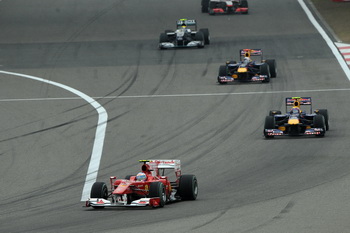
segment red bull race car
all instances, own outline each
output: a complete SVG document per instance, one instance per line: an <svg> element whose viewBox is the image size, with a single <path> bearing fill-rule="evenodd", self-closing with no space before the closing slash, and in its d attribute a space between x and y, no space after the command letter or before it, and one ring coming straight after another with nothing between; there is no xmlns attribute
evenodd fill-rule
<svg viewBox="0 0 350 233"><path fill-rule="evenodd" d="M201 4L202 12L205 13L209 13L210 15L221 14L238 14L236 13L244 14L248 14L248 4L247 0L202 0Z"/></svg>
<svg viewBox="0 0 350 233"><path fill-rule="evenodd" d="M261 49L242 49L239 51L240 57L240 62L232 61L227 61L226 64L219 67L219 73L217 78L218 84L226 84L232 82L264 82L266 83L270 81L270 78L274 78L277 76L276 61L273 59L263 60L263 53Z"/></svg>
<svg viewBox="0 0 350 233"><path fill-rule="evenodd" d="M129 175L122 179L118 179L114 176L110 177L110 190L104 182L95 182L91 189L90 197L86 202L86 207L91 207L97 209L107 207L142 207L146 206L155 207L162 207L169 202L183 200L196 200L198 193L198 183L195 175L182 175L180 160L157 160L140 160L141 164L141 171L136 175ZM164 175L170 171L172 171L173 181L170 177Z"/></svg>
<svg viewBox="0 0 350 233"><path fill-rule="evenodd" d="M281 111L275 110L271 110L268 117L267 115L265 119L264 130L264 134L265 138L272 138L275 136L282 136L287 135L291 136L308 135L314 135L319 137L323 137L329 128L328 118L329 118L327 109L318 109L312 112L312 104L311 97L286 97L286 113L282 115ZM310 113L307 113L300 108L305 105L310 106ZM288 111L287 109L288 107L292 108Z"/></svg>

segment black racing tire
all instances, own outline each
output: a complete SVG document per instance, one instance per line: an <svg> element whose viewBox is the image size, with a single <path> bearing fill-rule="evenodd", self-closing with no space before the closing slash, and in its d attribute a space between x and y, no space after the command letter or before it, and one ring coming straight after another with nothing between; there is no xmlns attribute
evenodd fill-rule
<svg viewBox="0 0 350 233"><path fill-rule="evenodd" d="M92 186L90 194L90 198L100 198L107 199L108 197L108 190L107 185L103 182L95 182ZM93 206L93 208L97 209L101 209L105 207L101 206Z"/></svg>
<svg viewBox="0 0 350 233"><path fill-rule="evenodd" d="M198 183L197 179L195 175L182 175L180 178L179 183L179 187L178 192L181 197L182 200L196 200L196 199L198 195Z"/></svg>
<svg viewBox="0 0 350 233"><path fill-rule="evenodd" d="M268 59L270 60L266 60L267 65L268 64L271 77L272 78L276 78L277 74L276 63L275 59Z"/></svg>
<svg viewBox="0 0 350 233"><path fill-rule="evenodd" d="M325 135L325 120L323 115L315 115L313 119L313 124L314 128L323 128L324 130L324 132L321 134L319 135L315 135L319 137L323 137Z"/></svg>
<svg viewBox="0 0 350 233"><path fill-rule="evenodd" d="M269 136L265 133L265 129L275 129L275 117L273 116L266 116L264 126L264 134L265 138L274 138L274 136Z"/></svg>
<svg viewBox="0 0 350 233"><path fill-rule="evenodd" d="M168 42L168 35L167 37L166 33L161 33L159 39L159 43Z"/></svg>
<svg viewBox="0 0 350 233"><path fill-rule="evenodd" d="M227 72L226 65L221 65L219 68L218 83L223 85L226 84L228 83L226 82L221 82L219 78L219 76L227 76Z"/></svg>
<svg viewBox="0 0 350 233"><path fill-rule="evenodd" d="M248 8L248 1L246 0L241 0L240 3L240 7L247 8Z"/></svg>
<svg viewBox="0 0 350 233"><path fill-rule="evenodd" d="M203 28L199 30L199 31L203 33L204 37L205 45L209 45L210 43L210 38L209 29L207 28Z"/></svg>
<svg viewBox="0 0 350 233"><path fill-rule="evenodd" d="M270 77L270 73L268 64L264 63L260 66L260 74L263 75L268 75L266 76Z"/></svg>
<svg viewBox="0 0 350 233"><path fill-rule="evenodd" d="M227 64L237 64L237 62L235 61L228 61Z"/></svg>
<svg viewBox="0 0 350 233"><path fill-rule="evenodd" d="M159 197L160 199L160 203L159 207L164 207L164 206L166 202L167 197L166 196L165 187L163 183L159 182L152 182L151 184L150 182L149 192L149 196L150 198L155 197Z"/></svg>
<svg viewBox="0 0 350 233"><path fill-rule="evenodd" d="M165 33L173 32L173 30L168 29L163 32Z"/></svg>
<svg viewBox="0 0 350 233"><path fill-rule="evenodd" d="M318 114L325 116L324 117L326 130L328 131L329 129L329 121L328 110L326 109L319 109L318 112Z"/></svg>
<svg viewBox="0 0 350 233"><path fill-rule="evenodd" d="M92 186L90 194L91 199L92 198L100 198L107 199L108 197L108 189L106 183L102 182L95 182Z"/></svg>
<svg viewBox="0 0 350 233"><path fill-rule="evenodd" d="M227 72L226 65L221 65L219 68L219 76L227 76Z"/></svg>
<svg viewBox="0 0 350 233"><path fill-rule="evenodd" d="M269 77L267 78L261 82L265 83L269 83L270 82L270 78Z"/></svg>
<svg viewBox="0 0 350 233"><path fill-rule="evenodd" d="M201 3L201 9L202 13L208 13L209 3L210 0L202 0Z"/></svg>
<svg viewBox="0 0 350 233"><path fill-rule="evenodd" d="M198 41L202 41L202 44L197 46L199 47L197 48L203 48L205 44L204 34L200 31L198 31L195 35L195 40Z"/></svg>
<svg viewBox="0 0 350 233"><path fill-rule="evenodd" d="M216 7L216 3L214 2L210 2L209 4L208 11L209 15L215 15L215 13L213 9L214 8Z"/></svg>
<svg viewBox="0 0 350 233"><path fill-rule="evenodd" d="M272 116L281 114L281 111L277 110L270 110L269 112L269 116Z"/></svg>
<svg viewBox="0 0 350 233"><path fill-rule="evenodd" d="M271 75L270 74L269 67L267 63L263 63L260 67L260 74L263 75L267 75L267 78L262 82L269 82L270 80Z"/></svg>

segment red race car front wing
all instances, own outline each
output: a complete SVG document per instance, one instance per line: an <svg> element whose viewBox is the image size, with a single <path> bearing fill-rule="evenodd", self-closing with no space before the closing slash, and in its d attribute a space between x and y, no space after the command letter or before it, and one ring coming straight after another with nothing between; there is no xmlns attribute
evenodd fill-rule
<svg viewBox="0 0 350 233"><path fill-rule="evenodd" d="M159 207L160 205L160 201L161 201L159 197L155 197L151 198L143 198L136 200L132 201L129 205L125 202L114 202L114 203L108 200L101 198L89 198L86 202L85 206L88 207L135 207L143 207L147 206L154 207Z"/></svg>

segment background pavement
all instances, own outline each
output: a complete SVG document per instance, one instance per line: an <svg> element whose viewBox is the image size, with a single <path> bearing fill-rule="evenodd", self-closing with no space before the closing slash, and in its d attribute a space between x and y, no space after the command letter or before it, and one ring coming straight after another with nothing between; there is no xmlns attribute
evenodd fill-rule
<svg viewBox="0 0 350 233"><path fill-rule="evenodd" d="M330 26L338 38L344 43L350 43L350 2L334 2L330 0L311 0L328 25Z"/></svg>

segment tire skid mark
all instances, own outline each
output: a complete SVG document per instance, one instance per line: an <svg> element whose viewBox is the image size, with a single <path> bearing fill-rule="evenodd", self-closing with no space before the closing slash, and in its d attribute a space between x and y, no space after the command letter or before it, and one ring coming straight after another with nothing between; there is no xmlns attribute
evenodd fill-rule
<svg viewBox="0 0 350 233"><path fill-rule="evenodd" d="M149 95L154 95L159 89L161 85L162 84L163 84L166 79L169 74L170 76L171 68L170 70L171 66L177 67L176 66L175 59L176 51L174 50L171 57L167 63L166 71L165 72L163 76L162 74L162 79L160 80L155 88L150 91ZM175 75L175 71L174 71L172 75L171 74L171 79L167 86L171 85L173 83L172 81ZM162 57L161 60L163 59ZM173 69L175 70L177 69Z"/></svg>
<svg viewBox="0 0 350 233"><path fill-rule="evenodd" d="M203 77L207 75L208 71L209 65L212 63L213 59L211 56L207 61L207 62L202 74Z"/></svg>
<svg viewBox="0 0 350 233"><path fill-rule="evenodd" d="M198 226L191 228L191 230L195 230L200 229L214 222L225 214L229 209L225 209L227 210L220 211L217 216L206 222L206 223L199 226Z"/></svg>
<svg viewBox="0 0 350 233"><path fill-rule="evenodd" d="M219 125L220 126L215 128L214 132L215 132L212 136L208 137L207 138L203 137L203 140L198 142L194 145L186 150L180 157L186 156L188 153L192 153L197 150L202 148L202 145L206 145L207 149L199 153L195 156L192 156L192 159L186 161L186 166L187 166L198 161L198 159L211 152L217 148L219 146L223 144L226 144L229 139L230 141L230 137L237 131L237 127L240 127L241 125L237 126L236 121L238 121L243 122L245 118L249 113L249 109L248 108L243 111L240 111L238 115L233 119L229 118L224 122L223 122ZM209 140L212 140L211 145L207 144ZM208 130L207 134L211 134L212 130ZM214 139L212 138L217 137L217 139L213 140Z"/></svg>
<svg viewBox="0 0 350 233"><path fill-rule="evenodd" d="M65 191L81 185L81 180L85 178L84 171L89 163L91 157L89 157L74 171L61 179L55 181L38 187L32 191L26 192L26 198L23 198L23 194L19 193L18 195L9 197L0 201L2 207L9 206L14 207L18 205L18 207L22 208L24 203L26 203L31 200L36 201L34 200L39 200L47 195L51 194L55 194L58 192L63 192ZM71 185L66 185L68 182L66 181L74 181ZM5 213L0 213L0 216L7 214ZM34 208L38 208L37 202ZM79 174L83 174L83 176L79 176ZM59 200L55 200L55 202L57 201Z"/></svg>
<svg viewBox="0 0 350 233"><path fill-rule="evenodd" d="M74 120L69 121L59 124L49 127L46 128L42 128L38 130L32 131L28 133L23 134L9 138L1 140L0 139L0 143L1 143L13 140L17 140L17 139L25 137L34 135L40 133L55 129L70 125L77 122L88 119L93 117L95 116L86 116L84 117L78 118ZM94 127L89 128L91 129L95 129L95 125Z"/></svg>
<svg viewBox="0 0 350 233"><path fill-rule="evenodd" d="M53 61L53 66L52 68L47 75L45 73L44 76L47 76L47 80L51 80L51 76L55 69L56 69L57 63L60 58L68 47L70 42L72 42L84 31L92 24L100 18L106 14L118 5L118 3L116 2L106 7L100 11L100 12L93 16L75 32L71 35L61 47L56 52L53 56L52 55L51 61ZM45 95L49 94L48 93L48 90L47 85L43 83L42 87L46 88Z"/></svg>
<svg viewBox="0 0 350 233"><path fill-rule="evenodd" d="M131 157L132 158L136 157L140 154L145 154L161 146L166 143L171 142L175 138L180 136L180 135L192 130L198 124L203 121L209 116L214 113L216 109L220 107L225 105L221 104L224 100L228 98L228 95L224 96L218 101L220 104L215 103L212 105L207 107L207 110L202 114L200 114L200 117L196 116L192 119L180 126L170 134L167 132L165 132L161 135L156 135L159 137L155 137L148 140L143 140L140 144L136 145L130 150L124 153L129 154L128 158L123 160L119 160L114 163L109 164L106 168L110 168L116 166L114 165L129 161ZM224 129L228 127L228 124L233 124L231 118L226 122L221 124L221 128ZM187 151L191 151L195 148L197 148L211 138L207 138L204 142L200 142L200 145L196 145ZM167 151L156 154L154 154L155 157L163 155L172 150L168 149ZM187 164L197 161L195 159L188 162ZM211 133L206 131L203 136ZM231 131L226 134L229 135L233 133ZM211 148L214 148L218 145L216 145ZM143 152L138 152L139 149ZM221 132L218 129L217 132ZM174 148L178 148L176 145Z"/></svg>

